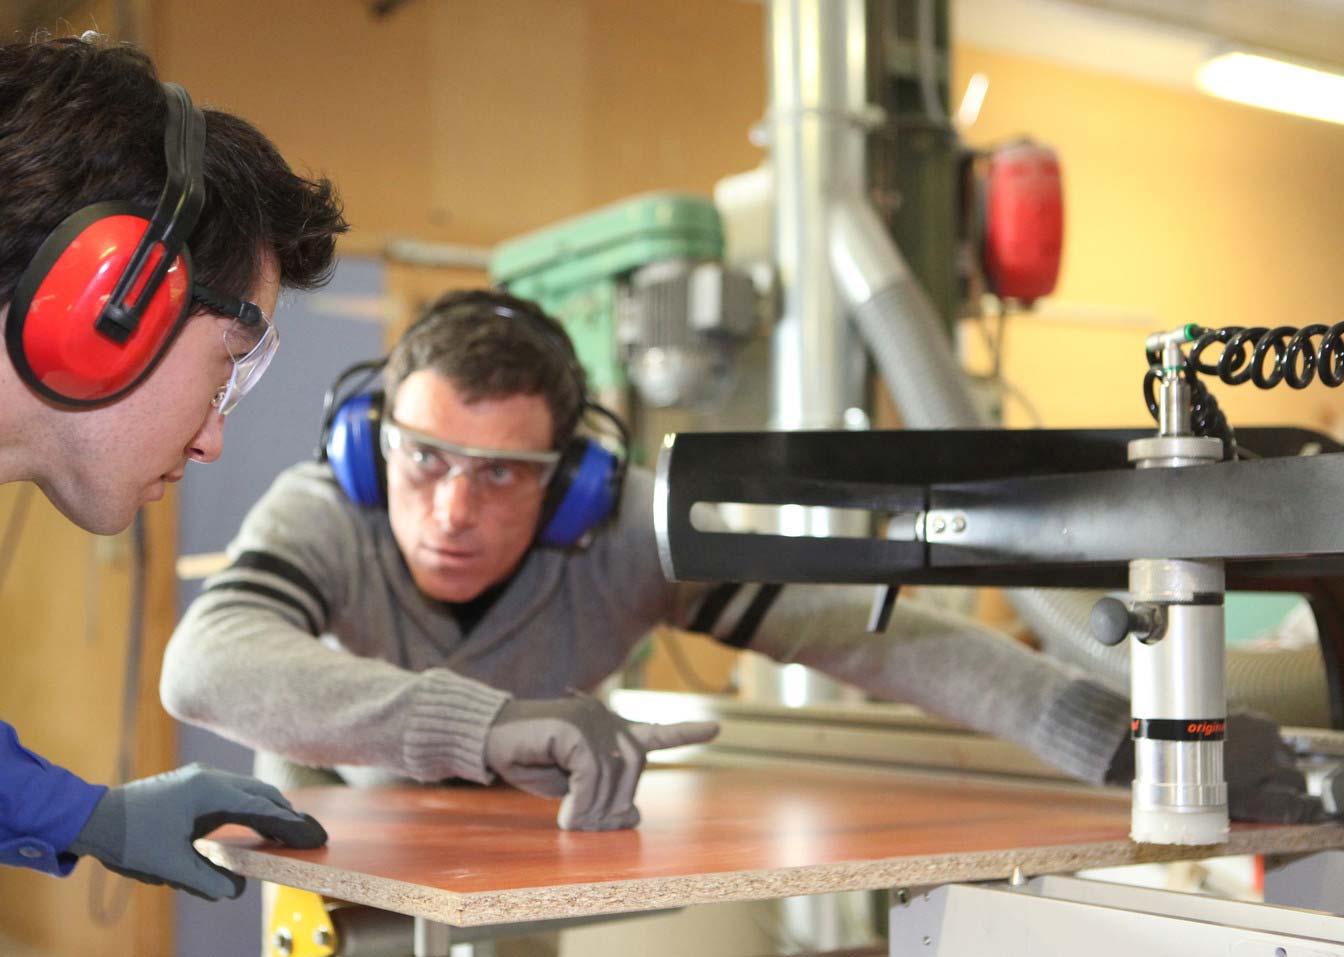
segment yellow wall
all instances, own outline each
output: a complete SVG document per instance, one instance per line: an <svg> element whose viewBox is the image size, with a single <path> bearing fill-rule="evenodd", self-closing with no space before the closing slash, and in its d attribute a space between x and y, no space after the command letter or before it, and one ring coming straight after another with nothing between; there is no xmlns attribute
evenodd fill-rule
<svg viewBox="0 0 1344 957"><path fill-rule="evenodd" d="M1066 257L1057 293L1059 319L1013 318L1006 342L1006 376L1032 399L1047 426L1130 424L1148 421L1138 393L1145 367L1142 342L1148 332L1194 322L1204 325L1302 324L1344 320L1336 302L1344 240L1344 184L1337 172L1344 155L1344 128L1231 104L1202 95L969 47L957 49L955 89L961 90L972 72L990 77L988 97L969 138L979 146L1025 133L1058 149L1065 179ZM1289 423L1338 429L1341 395L1316 385L1302 393L1214 383L1212 389L1233 425ZM1009 424L1028 424L1021 404L1008 403ZM1101 309L1068 307L1114 307L1119 321Z"/></svg>
<svg viewBox="0 0 1344 957"><path fill-rule="evenodd" d="M165 75L188 86L198 98L249 118L275 139L287 157L330 174L342 187L354 229L350 245L373 250L392 234L484 245L643 190L681 188L708 192L719 176L757 164L760 155L746 137L765 105L762 8L756 4L709 0L430 0L407 4L385 19L371 19L365 3L324 0L161 0L153 31Z"/></svg>
<svg viewBox="0 0 1344 957"><path fill-rule="evenodd" d="M353 229L344 249L375 252L394 235L484 245L637 192L666 187L708 192L719 176L754 166L762 156L745 135L765 109L763 10L758 4L711 0L463 0L411 3L376 21L361 3L159 0L150 30L165 76L185 82L203 102L242 113L271 135L291 160L333 176L344 192ZM960 91L971 72L985 72L991 81L986 107L968 138L978 145L1026 133L1055 146L1063 161L1068 222L1065 265L1056 299L1068 304L1114 307L1122 317L1096 321L1092 311L1062 309L1051 320L1015 319L1008 338L1007 373L1048 424L1072 425L1140 422L1141 341L1152 325L1205 324L1330 321L1337 224L1344 220L1344 193L1331 170L1344 147L1344 129L1121 78L970 47L958 47L953 89ZM1332 399L1318 387L1301 396L1243 388L1216 390L1234 423L1290 420L1333 427ZM1009 402L1009 423L1029 424L1022 406ZM235 24L264 22L268 28L238 31Z"/></svg>

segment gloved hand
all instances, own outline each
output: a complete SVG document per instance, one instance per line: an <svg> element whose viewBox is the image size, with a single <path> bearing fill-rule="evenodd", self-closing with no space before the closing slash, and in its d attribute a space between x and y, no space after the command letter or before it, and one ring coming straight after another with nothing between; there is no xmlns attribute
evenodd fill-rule
<svg viewBox="0 0 1344 957"><path fill-rule="evenodd" d="M164 884L210 900L239 897L245 886L244 879L207 860L193 848L192 841L227 823L244 824L266 837L296 848L316 848L326 843L327 833L313 817L297 812L276 788L255 779L194 764L154 777L131 782L106 792L69 850L72 854L94 856L112 871L150 884Z"/></svg>
<svg viewBox="0 0 1344 957"><path fill-rule="evenodd" d="M1234 820L1288 824L1325 821L1330 817L1318 799L1307 794L1305 776L1297 770L1293 752L1280 735L1277 723L1265 715L1252 712L1240 712L1228 716L1224 749L1224 761L1228 790L1229 817ZM1118 750L1106 777L1109 783L1129 784L1134 774L1133 743L1127 736Z"/></svg>
<svg viewBox="0 0 1344 957"><path fill-rule="evenodd" d="M1231 714L1228 719L1225 748L1225 770L1228 786L1229 816L1234 820L1280 823L1308 823L1324 821L1330 817L1320 800L1307 794L1305 777L1297 768L1294 752L1280 736L1277 723L1267 716L1251 712Z"/></svg>
<svg viewBox="0 0 1344 957"><path fill-rule="evenodd" d="M484 762L506 782L529 793L550 797L564 797L556 822L566 830L607 830L636 827L640 818L632 798L650 750L705 742L718 735L718 725L712 722L689 722L667 725L644 724L625 720L591 697L581 695L557 699L512 700L505 704L487 733Z"/></svg>

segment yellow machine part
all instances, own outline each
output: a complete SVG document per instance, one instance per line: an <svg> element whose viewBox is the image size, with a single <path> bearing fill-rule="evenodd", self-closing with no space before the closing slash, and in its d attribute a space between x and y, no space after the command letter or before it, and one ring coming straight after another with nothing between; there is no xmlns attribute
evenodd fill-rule
<svg viewBox="0 0 1344 957"><path fill-rule="evenodd" d="M277 888L268 935L268 957L330 957L338 953L339 941L336 929L328 910L325 897L317 893L281 886Z"/></svg>

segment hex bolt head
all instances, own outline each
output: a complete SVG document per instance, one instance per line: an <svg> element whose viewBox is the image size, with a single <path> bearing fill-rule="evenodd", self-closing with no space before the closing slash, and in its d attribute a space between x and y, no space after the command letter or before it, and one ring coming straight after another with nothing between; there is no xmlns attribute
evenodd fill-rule
<svg viewBox="0 0 1344 957"><path fill-rule="evenodd" d="M293 941L292 936L287 928L280 928L275 933L273 939L273 950L281 957L289 957L293 952Z"/></svg>

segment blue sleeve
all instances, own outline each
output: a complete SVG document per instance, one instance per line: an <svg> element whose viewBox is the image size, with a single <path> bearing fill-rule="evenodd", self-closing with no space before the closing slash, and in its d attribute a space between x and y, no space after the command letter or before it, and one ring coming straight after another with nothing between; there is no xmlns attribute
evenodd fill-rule
<svg viewBox="0 0 1344 957"><path fill-rule="evenodd" d="M72 870L77 860L77 856L64 852L78 835L107 788L90 784L23 747L13 727L0 720L0 864L30 868L63 877Z"/></svg>

